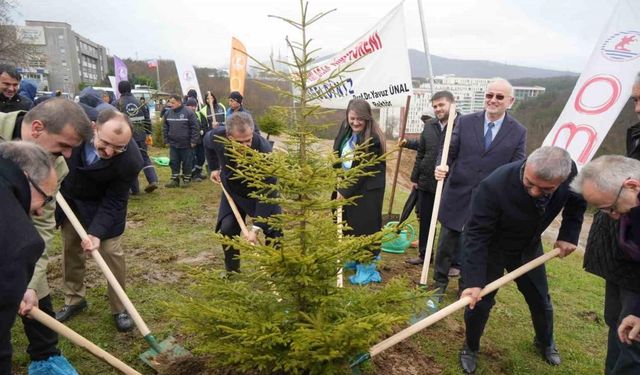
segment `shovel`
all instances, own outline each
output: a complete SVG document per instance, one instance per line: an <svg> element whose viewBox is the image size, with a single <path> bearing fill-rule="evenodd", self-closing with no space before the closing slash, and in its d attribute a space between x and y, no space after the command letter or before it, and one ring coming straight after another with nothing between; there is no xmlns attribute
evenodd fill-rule
<svg viewBox="0 0 640 375"><path fill-rule="evenodd" d="M383 215L383 225L391 221L398 221L398 215L392 213L398 176L400 167L401 161L402 152L403 148L399 148L398 153L398 157L396 162L396 166L393 179L392 188L390 195L389 202L388 213L385 215ZM399 135L402 140L405 135L406 126L410 102L411 102L411 95L407 96L405 109L403 113L402 124Z"/></svg>
<svg viewBox="0 0 640 375"><path fill-rule="evenodd" d="M42 311L36 307L33 307L29 313L28 316L36 320L62 336L66 337L71 342L84 349L126 375L140 375L142 374L133 369L126 364L93 343Z"/></svg>
<svg viewBox="0 0 640 375"><path fill-rule="evenodd" d="M379 354L383 351L408 338L418 332L432 325L456 311L470 304L472 298L468 297L464 297L433 314L410 326L379 343L371 347L368 352L359 356L350 366L353 368ZM485 286L480 293L480 298L498 289L509 282L525 274L535 268L556 257L560 254L560 249L556 248L523 265L511 272Z"/></svg>
<svg viewBox="0 0 640 375"><path fill-rule="evenodd" d="M154 369L159 368L162 363L158 361L156 357L160 354L162 355L162 362L171 362L176 359L190 355L188 351L179 345L173 337L169 337L162 342L158 342L151 332L119 283L98 251L94 250L90 252L94 259L123 304L151 349L146 351L139 356L141 360ZM59 191L56 196L57 202L76 231L82 240L87 239L88 235L62 195Z"/></svg>

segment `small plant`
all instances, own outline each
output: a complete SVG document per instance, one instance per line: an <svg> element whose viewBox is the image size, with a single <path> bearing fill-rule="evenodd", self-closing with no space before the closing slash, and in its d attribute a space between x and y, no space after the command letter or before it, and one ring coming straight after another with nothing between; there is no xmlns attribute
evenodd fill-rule
<svg viewBox="0 0 640 375"><path fill-rule="evenodd" d="M282 134L286 127L287 112L287 108L272 106L262 116L257 119L260 129L267 134L267 139L268 141L271 135L278 136Z"/></svg>

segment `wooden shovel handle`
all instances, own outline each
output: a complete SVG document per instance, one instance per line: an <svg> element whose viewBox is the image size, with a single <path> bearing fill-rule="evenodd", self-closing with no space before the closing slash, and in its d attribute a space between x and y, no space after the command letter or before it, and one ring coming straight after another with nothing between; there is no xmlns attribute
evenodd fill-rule
<svg viewBox="0 0 640 375"><path fill-rule="evenodd" d="M133 369L126 364L93 343L42 311L36 307L33 307L29 313L28 316L36 320L69 340L76 345L86 350L98 358L102 360L116 369L127 375L141 375L139 372Z"/></svg>
<svg viewBox="0 0 640 375"><path fill-rule="evenodd" d="M249 231L231 195L227 192L222 182L220 182L221 188L228 202L237 221L245 237L248 238L249 236Z"/></svg>
<svg viewBox="0 0 640 375"><path fill-rule="evenodd" d="M97 249L91 251L91 254L100 269L107 279L109 284L114 290L127 311L135 323L142 335L145 336L151 333L149 329L121 286ZM61 208L72 225L82 240L87 239L88 235L72 210L60 192L58 192L56 196L57 203Z"/></svg>
<svg viewBox="0 0 640 375"><path fill-rule="evenodd" d="M439 212L439 208L444 185L444 180L439 180L437 183L429 230L420 282L421 285L427 285L428 273L432 250L434 245L436 224L437 224ZM440 166L446 166L447 164L449 149L454 123L456 111L456 107L455 103L451 103L448 118L444 141Z"/></svg>
<svg viewBox="0 0 640 375"><path fill-rule="evenodd" d="M370 348L369 352L372 357L402 341L420 331L430 326L454 312L468 305L471 301L471 297L464 297L420 321L412 325ZM556 248L527 263L498 279L486 285L481 291L480 296L484 296L496 290L507 283L521 276L560 254L560 249Z"/></svg>

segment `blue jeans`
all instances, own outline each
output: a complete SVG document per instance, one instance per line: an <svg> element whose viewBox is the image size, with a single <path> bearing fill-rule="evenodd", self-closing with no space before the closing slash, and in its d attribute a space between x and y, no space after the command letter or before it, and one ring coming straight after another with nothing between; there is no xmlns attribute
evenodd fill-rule
<svg viewBox="0 0 640 375"><path fill-rule="evenodd" d="M175 180L179 179L182 169L182 176L185 181L190 181L193 161L193 148L177 148L170 145L170 166L172 174L171 178Z"/></svg>

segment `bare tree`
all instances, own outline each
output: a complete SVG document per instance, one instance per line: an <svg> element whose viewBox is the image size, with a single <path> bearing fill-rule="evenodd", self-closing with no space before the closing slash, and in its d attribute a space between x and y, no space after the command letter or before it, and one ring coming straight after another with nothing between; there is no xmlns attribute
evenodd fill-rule
<svg viewBox="0 0 640 375"><path fill-rule="evenodd" d="M23 43L18 38L17 29L13 22L11 15L16 6L15 2L11 0L0 0L0 62L9 63L20 66L28 65L29 59L34 58L37 53L35 46Z"/></svg>

